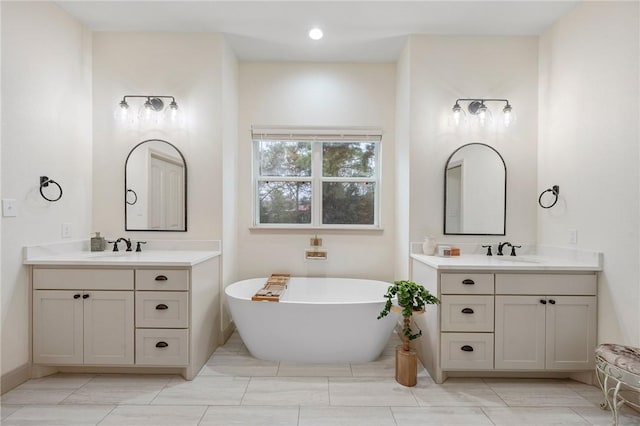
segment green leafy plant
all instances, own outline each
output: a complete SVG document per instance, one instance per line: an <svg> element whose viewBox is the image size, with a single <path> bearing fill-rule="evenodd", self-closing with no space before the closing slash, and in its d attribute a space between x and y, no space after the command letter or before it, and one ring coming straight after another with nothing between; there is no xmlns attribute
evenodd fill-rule
<svg viewBox="0 0 640 426"><path fill-rule="evenodd" d="M380 319L388 315L393 305L393 299L397 298L398 304L402 309L402 316L404 317L403 326L403 331L405 346L407 348L409 340L413 340L422 335L421 329L418 333L412 333L410 323L410 319L414 312L423 310L426 304L437 304L441 301L421 285L412 281L402 280L397 280L393 285L388 287L386 294L383 296L387 299L383 309L376 319Z"/></svg>

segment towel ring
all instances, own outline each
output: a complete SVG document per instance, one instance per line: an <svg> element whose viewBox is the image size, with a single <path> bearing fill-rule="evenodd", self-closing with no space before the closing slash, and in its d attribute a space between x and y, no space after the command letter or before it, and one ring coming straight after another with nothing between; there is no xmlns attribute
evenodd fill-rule
<svg viewBox="0 0 640 426"><path fill-rule="evenodd" d="M131 205L133 205L137 203L138 197L135 191L131 189L127 189L125 199L126 204ZM133 201L134 202L129 202L127 198L127 196L130 191L134 196L135 197Z"/></svg>
<svg viewBox="0 0 640 426"><path fill-rule="evenodd" d="M552 207L557 203L558 199L559 191L559 187L558 185L554 185L553 187L546 190L541 193L539 197L538 202L541 207L545 209L548 209ZM555 197L553 203L547 206L543 205L542 203L542 199L543 195L548 192L551 192Z"/></svg>
<svg viewBox="0 0 640 426"><path fill-rule="evenodd" d="M61 187L58 183L51 179L46 176L41 176L40 179L40 186L39 190L42 197L46 200L51 202L55 202L61 199L63 194L63 191ZM57 186L59 191L59 194L57 198L53 199L51 199L44 195L43 190L43 188L45 188L49 186L49 184L53 184Z"/></svg>

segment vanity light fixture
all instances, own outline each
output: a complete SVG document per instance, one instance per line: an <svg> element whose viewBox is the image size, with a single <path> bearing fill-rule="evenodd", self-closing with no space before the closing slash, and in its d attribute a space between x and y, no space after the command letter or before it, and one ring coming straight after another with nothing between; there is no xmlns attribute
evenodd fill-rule
<svg viewBox="0 0 640 426"><path fill-rule="evenodd" d="M115 116L117 120L123 123L131 122L149 123L160 124L165 121L174 124L178 124L179 114L179 108L174 96L164 95L125 95L119 103L116 109ZM140 107L137 115L133 113L127 100L133 98L141 98L146 100ZM168 104L162 99L171 100ZM163 114L167 118L163 120Z"/></svg>
<svg viewBox="0 0 640 426"><path fill-rule="evenodd" d="M456 126L460 126L464 122L465 114L464 109L460 106L460 102L470 102L467 106L467 110L472 116L477 116L479 125L483 128L492 117L491 112L485 103L490 102L504 102L506 106L502 109L503 117L503 122L506 128L508 127L513 123L514 119L513 108L507 99L495 99L473 98L462 98L457 99L452 109L453 122Z"/></svg>

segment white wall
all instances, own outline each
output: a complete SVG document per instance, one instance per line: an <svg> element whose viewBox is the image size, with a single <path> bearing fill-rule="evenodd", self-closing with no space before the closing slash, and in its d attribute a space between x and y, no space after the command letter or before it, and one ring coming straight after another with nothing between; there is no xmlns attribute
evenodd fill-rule
<svg viewBox="0 0 640 426"><path fill-rule="evenodd" d="M639 205L640 199L639 176L639 74L639 6L637 2L584 2L545 33L540 39L540 126L538 192L556 184L560 186L560 200L556 206L548 210L538 209L538 237L541 244L568 246L568 229L577 229L578 235L577 248L604 251L604 269L599 278L599 316L598 341L640 345L640 272Z"/></svg>
<svg viewBox="0 0 640 426"><path fill-rule="evenodd" d="M433 235L448 243L463 242L494 243L507 240L515 244L536 242L536 210L537 94L537 62L538 46L536 37L448 37L415 35L410 37L410 69L408 73L411 97L409 110L410 118L410 225L409 236L412 241L420 241L427 235ZM443 203L444 167L449 155L460 146L472 142L486 143L501 153L507 168L507 203L506 236L443 236ZM449 125L449 115L456 98L508 98L518 116L517 122L506 130L502 129L479 131L473 128L457 129ZM488 107L504 107L504 103L500 104L489 103Z"/></svg>
<svg viewBox="0 0 640 426"><path fill-rule="evenodd" d="M395 227L394 166L395 64L273 63L240 63L238 159L238 253L240 278L267 276L271 273L286 272L296 275L362 277L386 280L394 279L394 239ZM381 222L384 232L320 232L319 236L323 238L323 248L328 250L328 261L305 261L304 252L314 231L249 231L252 224L251 140L250 125L333 126L375 126L383 128L382 149L382 201Z"/></svg>
<svg viewBox="0 0 640 426"><path fill-rule="evenodd" d="M22 265L22 246L59 240L61 236L61 223L72 224L72 239L88 239L91 213L91 37L88 31L54 4L46 2L2 2L2 198L17 199L18 217L2 217L2 374L11 373L23 368L29 361L30 298L27 268ZM62 199L54 203L47 202L38 194L40 175L46 175L59 183L64 191Z"/></svg>
<svg viewBox="0 0 640 426"><path fill-rule="evenodd" d="M396 69L396 114L395 169L396 173L395 178L395 228L396 234L394 246L395 254L395 277L402 279L409 279L409 246L410 236L409 232L410 224L410 190L411 186L410 175L410 160L411 140L410 136L411 86L411 68L410 59L411 41L409 40L398 59Z"/></svg>
<svg viewBox="0 0 640 426"><path fill-rule="evenodd" d="M223 221L222 240L223 244L222 265L222 283L225 287L237 280L238 272L237 250L238 230L238 173L237 169L238 159L238 63L234 54L225 42L223 54L222 71L222 76L223 128L222 168L223 172L223 192L222 209ZM222 322L223 331L230 324L231 318L226 306L222 308L223 315Z"/></svg>
<svg viewBox="0 0 640 426"><path fill-rule="evenodd" d="M93 139L94 146L93 165L94 174L93 221L94 230L103 232L109 239L125 235L136 240L165 238L178 239L222 239L222 102L222 75L221 66L224 41L221 35L213 34L128 33L96 32L93 36L94 58L93 66L94 116ZM187 232L124 232L124 163L129 150L138 143L149 138L158 138L174 144L186 159L188 187ZM132 129L117 125L112 113L124 95L173 95L186 116L186 126L182 129ZM131 108L137 109L140 104L137 100L130 100Z"/></svg>

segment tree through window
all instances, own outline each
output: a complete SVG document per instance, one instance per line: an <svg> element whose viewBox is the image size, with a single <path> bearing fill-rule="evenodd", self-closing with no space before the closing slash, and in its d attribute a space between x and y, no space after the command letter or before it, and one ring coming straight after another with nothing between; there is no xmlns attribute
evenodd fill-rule
<svg viewBox="0 0 640 426"><path fill-rule="evenodd" d="M255 226L314 227L330 227L365 228L378 227L380 163L380 145L381 135L380 131L355 134L353 130L346 135L337 130L328 135L326 129L321 133L288 133L284 131L259 133L253 130Z"/></svg>

